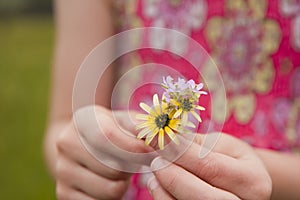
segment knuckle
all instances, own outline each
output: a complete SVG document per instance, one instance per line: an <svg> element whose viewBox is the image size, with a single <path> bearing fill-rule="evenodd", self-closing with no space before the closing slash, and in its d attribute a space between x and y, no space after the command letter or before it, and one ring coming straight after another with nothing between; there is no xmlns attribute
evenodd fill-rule
<svg viewBox="0 0 300 200"><path fill-rule="evenodd" d="M66 149L70 147L72 137L71 139L70 135L70 131L68 126L64 131L60 133L56 141L56 147L59 152L64 152L65 150Z"/></svg>
<svg viewBox="0 0 300 200"><path fill-rule="evenodd" d="M73 117L73 122L75 123L76 127L79 132L84 132L89 129L89 123L87 122L94 122L95 118L94 116L95 106L87 106L80 108L74 112Z"/></svg>
<svg viewBox="0 0 300 200"><path fill-rule="evenodd" d="M67 171L65 166L64 168L64 163L63 165L61 161L57 161L56 166L56 173L57 179L61 178L62 175L66 175L66 174L68 170Z"/></svg>
<svg viewBox="0 0 300 200"><path fill-rule="evenodd" d="M202 159L201 167L198 168L197 175L198 175L207 181L211 181L211 182L219 176L220 171L215 160L214 160L212 156L209 155Z"/></svg>
<svg viewBox="0 0 300 200"><path fill-rule="evenodd" d="M70 166L60 159L56 164L56 179L60 181L65 181L69 182L73 179L76 174L73 173L73 169L75 168Z"/></svg>
<svg viewBox="0 0 300 200"><path fill-rule="evenodd" d="M178 177L176 173L174 176L170 177L169 181L168 182L165 187L167 191L170 191L171 193L177 190L178 184L177 186L178 181Z"/></svg>
<svg viewBox="0 0 300 200"><path fill-rule="evenodd" d="M73 121L76 127L79 132L86 132L92 130L90 129L94 129L100 125L106 127L107 120L109 117L108 111L104 108L99 106L91 105L90 105L80 108L74 112L73 117Z"/></svg>
<svg viewBox="0 0 300 200"><path fill-rule="evenodd" d="M123 179L127 177L128 175L128 174L119 170L112 169L110 172L110 176L115 179Z"/></svg>
<svg viewBox="0 0 300 200"><path fill-rule="evenodd" d="M111 131L112 125L111 119L106 109L98 106L90 105L92 106L88 106L81 108L74 112L73 117L73 122L75 130L76 131L86 140L91 144L96 146L99 147L107 145L108 140L115 137L115 134ZM94 142L97 141L97 143Z"/></svg>
<svg viewBox="0 0 300 200"><path fill-rule="evenodd" d="M103 142L108 142L112 143L116 145L115 142L116 140L117 142L118 138L116 134L110 130L104 129L103 130L104 134L102 134L102 138L101 138Z"/></svg>
<svg viewBox="0 0 300 200"><path fill-rule="evenodd" d="M124 193L126 192L128 184L126 181L115 181L111 182L108 186L109 195L109 199L121 199Z"/></svg>
<svg viewBox="0 0 300 200"><path fill-rule="evenodd" d="M56 146L58 151L61 152L63 152L66 145L67 145L65 137L65 134L60 134L56 142Z"/></svg>
<svg viewBox="0 0 300 200"><path fill-rule="evenodd" d="M56 188L56 196L58 200L68 200L70 199L68 194L70 193L66 191L65 187L63 187L61 183L57 183Z"/></svg>
<svg viewBox="0 0 300 200"><path fill-rule="evenodd" d="M256 186L254 190L255 190L254 194L256 194L257 199L265 200L270 199L272 191L272 181L270 177L264 177L262 181L256 182L260 184L256 184Z"/></svg>

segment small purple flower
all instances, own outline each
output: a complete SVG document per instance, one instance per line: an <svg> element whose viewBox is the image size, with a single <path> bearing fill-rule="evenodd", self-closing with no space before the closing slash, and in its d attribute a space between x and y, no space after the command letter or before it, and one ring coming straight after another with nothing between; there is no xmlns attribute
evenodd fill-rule
<svg viewBox="0 0 300 200"><path fill-rule="evenodd" d="M192 80L190 80L187 82L189 87L192 92L199 94L207 94L207 92L203 91L200 90L202 89L204 85L203 83L197 84L196 84L194 80L190 79Z"/></svg>
<svg viewBox="0 0 300 200"><path fill-rule="evenodd" d="M166 89L170 89L170 90L175 92L176 88L173 82L173 78L170 76L165 77L167 78L163 77L163 82L162 86Z"/></svg>
<svg viewBox="0 0 300 200"><path fill-rule="evenodd" d="M167 90L163 93L163 95L165 98L166 102L170 102L171 97L170 94L171 93L173 92L169 89L165 89Z"/></svg>
<svg viewBox="0 0 300 200"><path fill-rule="evenodd" d="M177 88L177 92L179 92L183 91L189 87L189 86L185 80L186 79L179 78L178 79L177 83L175 83L175 85Z"/></svg>
<svg viewBox="0 0 300 200"><path fill-rule="evenodd" d="M180 101L180 99L188 98L196 102L199 98L201 94L207 94L207 92L201 90L203 87L203 83L197 84L192 79L188 81L182 78L178 78L177 82L174 82L174 79L170 76L165 77L167 78L163 77L163 81L162 86L165 90L164 95L167 102L169 103L171 99L175 100L176 101Z"/></svg>

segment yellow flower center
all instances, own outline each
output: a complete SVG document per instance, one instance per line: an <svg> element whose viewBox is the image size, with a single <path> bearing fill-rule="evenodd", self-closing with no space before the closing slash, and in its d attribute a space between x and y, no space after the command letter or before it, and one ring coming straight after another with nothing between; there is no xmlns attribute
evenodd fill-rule
<svg viewBox="0 0 300 200"><path fill-rule="evenodd" d="M167 126L168 126L170 120L168 114L162 114L160 115L155 118L155 122L158 128L163 128Z"/></svg>
<svg viewBox="0 0 300 200"><path fill-rule="evenodd" d="M192 102L187 98L183 99L183 101L181 102L181 106L183 110L188 111L190 111L192 108Z"/></svg>

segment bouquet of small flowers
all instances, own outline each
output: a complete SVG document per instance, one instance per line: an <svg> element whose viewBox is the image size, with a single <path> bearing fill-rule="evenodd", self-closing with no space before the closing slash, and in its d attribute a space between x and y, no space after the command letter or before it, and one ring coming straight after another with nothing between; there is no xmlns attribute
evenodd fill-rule
<svg viewBox="0 0 300 200"><path fill-rule="evenodd" d="M135 127L139 130L141 130L137 136L138 139L142 139L145 138L145 144L149 145L154 138L158 135L158 145L161 150L164 149L164 139L165 133L175 144L179 145L179 141L176 134L181 134L185 131L184 127L195 128L195 125L189 121L189 112L198 122L202 122L202 121L196 110L203 111L206 109L198 105L199 99L202 94L206 94L208 93L200 89L204 88L202 83L196 84L194 80L187 81L179 77L176 83L172 77L168 76L167 78L163 77L163 82L161 85L165 90L161 98L158 97L158 93L153 95L153 106L150 106L142 102L139 106L148 114L137 114L136 118L142 121Z"/></svg>

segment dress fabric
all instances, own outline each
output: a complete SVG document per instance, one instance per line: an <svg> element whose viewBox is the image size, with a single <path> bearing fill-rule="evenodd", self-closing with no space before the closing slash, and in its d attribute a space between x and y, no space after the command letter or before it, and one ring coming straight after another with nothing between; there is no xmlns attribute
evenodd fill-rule
<svg viewBox="0 0 300 200"><path fill-rule="evenodd" d="M137 43L146 42L166 50L148 49L141 49L133 52L121 58L118 66L121 72L120 76L126 74L126 80L120 85L119 92L122 98L113 99L115 108L129 107L137 110L140 101L151 103L153 93L159 93L159 89L150 85L135 90L133 93L127 92L146 82L162 82L162 76L166 76L171 73L169 69L160 65L169 66L187 79L191 79L211 86L207 96L200 97L200 105L207 107L206 111L200 113L203 120L199 127L198 131L207 133L219 130L237 137L253 146L281 151L293 151L300 147L300 0L294 0L137 0L119 0L115 3L117 15L119 19L117 25L120 31L128 30L133 28L154 27L173 29L188 36L199 43L208 53L220 72L226 91L226 109L223 105L224 99L216 97L221 96L220 86L215 83L216 73L211 65L201 60L191 44L190 40L181 38L175 34L167 35L158 34L153 30L142 36L129 38L130 42ZM149 193L145 188L148 174L135 176L126 196L127 199L151 199ZM186 55L190 58L200 59L198 72L191 65L185 58L175 54ZM142 67L137 67L146 63L153 63ZM223 114L225 119L218 118ZM214 98L210 98L212 94Z"/></svg>

